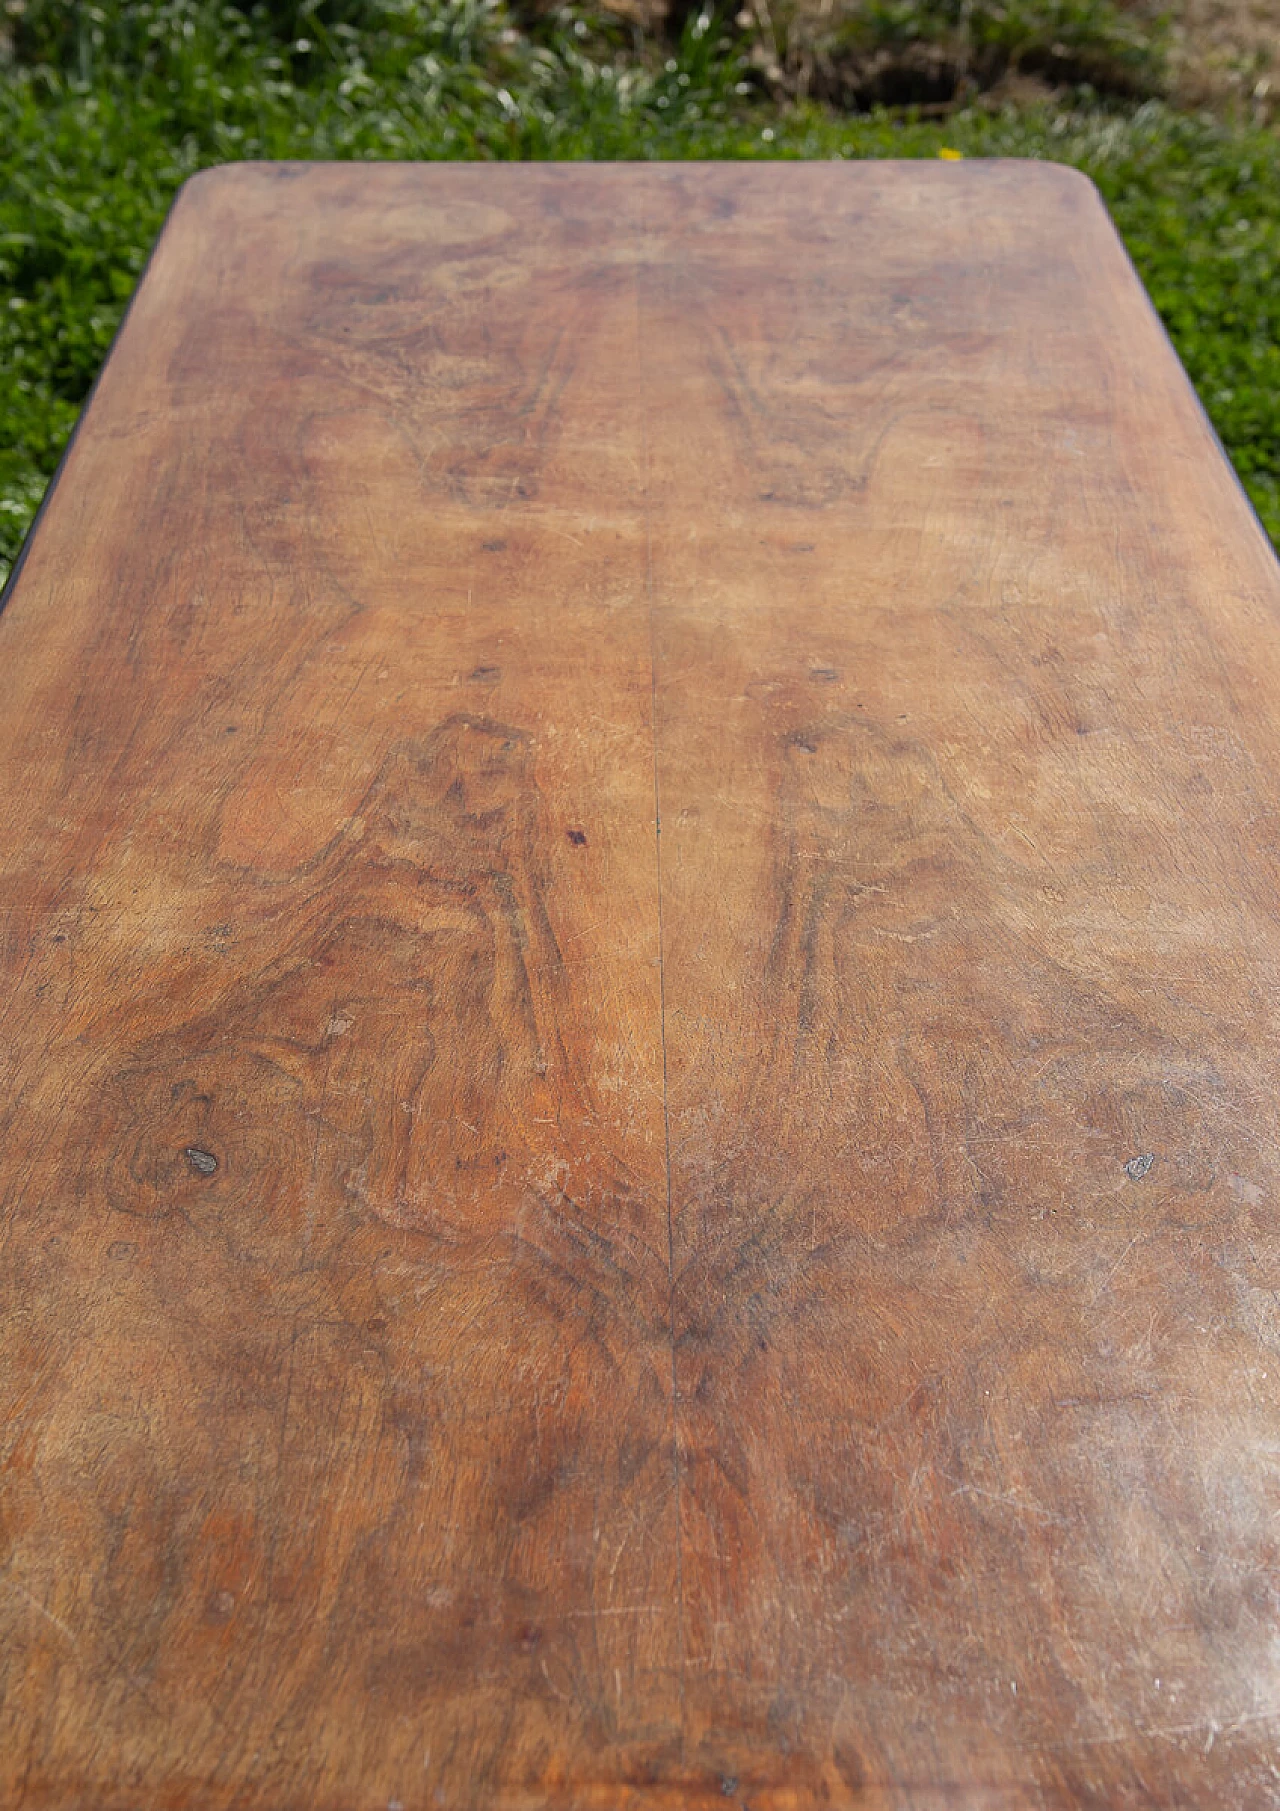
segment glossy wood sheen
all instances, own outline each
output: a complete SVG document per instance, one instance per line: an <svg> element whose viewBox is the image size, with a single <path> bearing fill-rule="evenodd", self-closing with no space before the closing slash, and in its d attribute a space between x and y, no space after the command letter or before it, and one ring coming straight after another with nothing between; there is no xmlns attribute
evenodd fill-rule
<svg viewBox="0 0 1280 1811"><path fill-rule="evenodd" d="M1280 1804L1280 1224L1280 576L1090 187L1058 168L993 165L454 169L237 166L184 190L0 620L3 958L0 1273L0 1803L45 1811L416 1811L420 1808L1259 1807Z"/></svg>

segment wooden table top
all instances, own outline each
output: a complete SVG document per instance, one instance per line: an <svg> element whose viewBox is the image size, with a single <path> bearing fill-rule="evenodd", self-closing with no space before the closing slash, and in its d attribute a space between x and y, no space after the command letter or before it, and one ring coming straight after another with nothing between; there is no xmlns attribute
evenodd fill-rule
<svg viewBox="0 0 1280 1811"><path fill-rule="evenodd" d="M1055 166L992 164L469 168L239 165L184 189L0 618L0 951L0 1803L30 1811L610 1811L1277 1806L1280 1721L1280 574L1089 184Z"/></svg>

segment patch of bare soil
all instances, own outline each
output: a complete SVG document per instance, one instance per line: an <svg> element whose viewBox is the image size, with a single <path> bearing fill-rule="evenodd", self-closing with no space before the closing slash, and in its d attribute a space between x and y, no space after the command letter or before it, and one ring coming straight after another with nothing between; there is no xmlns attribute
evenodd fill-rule
<svg viewBox="0 0 1280 1811"><path fill-rule="evenodd" d="M1242 115L1261 125L1280 120L1280 0L1100 0L1096 8L1055 5L1053 0L977 0L961 6L931 0L739 0L738 27L750 41L752 61L764 82L782 95L811 95L851 109L908 106L939 115L979 98L1025 105L1081 83L1118 99L1159 94L1184 107ZM676 33L701 0L602 0L605 7L646 34Z"/></svg>
<svg viewBox="0 0 1280 1811"><path fill-rule="evenodd" d="M1175 8L1169 62L1174 95L1186 105L1227 107L1245 111L1260 124L1280 120L1280 0L1181 0Z"/></svg>

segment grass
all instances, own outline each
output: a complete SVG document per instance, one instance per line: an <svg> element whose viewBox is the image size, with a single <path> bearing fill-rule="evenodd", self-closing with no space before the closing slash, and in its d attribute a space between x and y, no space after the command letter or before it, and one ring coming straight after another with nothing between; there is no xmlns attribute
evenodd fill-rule
<svg viewBox="0 0 1280 1811"><path fill-rule="evenodd" d="M29 0L0 76L0 571L15 554L178 185L200 166L237 158L554 158L934 156L945 147L976 155L1046 156L1077 165L1097 181L1190 374L1272 537L1280 537L1280 141L1272 132L1177 113L1158 100L1120 106L1084 91L1020 108L977 101L938 121L885 112L855 115L772 91L759 75L758 44L705 12L691 15L677 41L659 44L575 13L515 20L498 0L371 5L368 0L244 10L198 0L92 7Z"/></svg>

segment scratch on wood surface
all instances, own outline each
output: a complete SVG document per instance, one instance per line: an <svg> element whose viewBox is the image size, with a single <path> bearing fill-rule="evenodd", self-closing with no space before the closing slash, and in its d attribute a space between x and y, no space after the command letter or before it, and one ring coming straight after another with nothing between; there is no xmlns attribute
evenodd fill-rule
<svg viewBox="0 0 1280 1811"><path fill-rule="evenodd" d="M1089 1300L1091 1305L1095 1304L1102 1294L1108 1289L1132 1250L1148 1236L1140 1231L1131 1238L1119 1256L1095 1289Z"/></svg>
<svg viewBox="0 0 1280 1811"><path fill-rule="evenodd" d="M43 1606L34 1595L10 1575L0 1573L0 1581L10 1593L24 1603L50 1626L63 1636L77 1654L80 1649L79 1641L74 1633L63 1620Z"/></svg>

